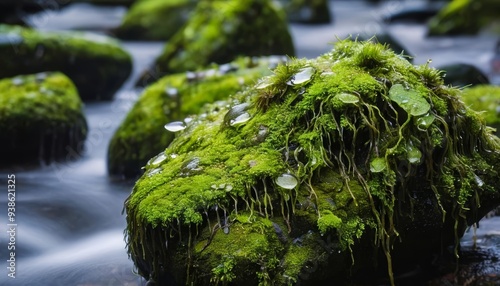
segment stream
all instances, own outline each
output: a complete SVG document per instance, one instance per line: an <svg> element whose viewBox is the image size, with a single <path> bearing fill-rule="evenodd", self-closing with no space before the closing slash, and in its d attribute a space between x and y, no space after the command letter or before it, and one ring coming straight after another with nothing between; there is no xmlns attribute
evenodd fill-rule
<svg viewBox="0 0 500 286"><path fill-rule="evenodd" d="M125 217L122 213L124 199L130 194L134 182L113 180L108 177L106 169L106 154L109 140L139 95L141 90L133 87L133 82L161 51L163 44L156 42L124 42L123 47L133 55L134 72L111 102L86 103L85 108L89 129L85 152L80 159L70 155L67 162L51 164L34 169L16 169L0 171L0 189L7 190L7 175L15 174L16 202L16 279L7 277L8 242L7 225L7 195L3 191L0 199L0 270L0 285L73 285L78 286L111 285L145 285L146 281L135 274L133 264L128 258L124 241ZM296 47L297 57L315 57L330 50L336 34L340 39L351 34L387 31L400 40L415 56L415 64L423 64L432 59L432 67L457 61L473 63L488 74L496 38L486 35L471 37L444 37L429 39L425 37L425 27L421 24L395 24L385 27L380 17L403 8L410 1L392 1L376 6L360 1L331 1L333 23L315 26L294 24L290 26ZM74 4L61 11L44 11L31 17L31 23L41 30L66 30L71 29L98 32L118 25L126 10L121 7L98 7L87 4ZM479 248L489 251L493 257L500 258L500 216L485 219L478 230L476 242ZM482 275L500 275L499 265L484 265ZM465 249L472 247L473 239L472 230L464 236L462 243Z"/></svg>

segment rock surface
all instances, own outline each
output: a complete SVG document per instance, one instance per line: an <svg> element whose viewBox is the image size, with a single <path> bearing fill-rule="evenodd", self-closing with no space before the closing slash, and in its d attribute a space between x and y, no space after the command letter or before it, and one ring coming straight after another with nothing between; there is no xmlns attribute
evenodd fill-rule
<svg viewBox="0 0 500 286"><path fill-rule="evenodd" d="M425 65L415 66L378 44L346 41L336 43L333 51L313 60L295 60L276 68L271 76L264 77L252 87L232 97L229 106L214 104L206 107L206 116L196 116L163 152L152 158L125 204L128 224L126 234L129 254L143 277L161 285L179 284L290 285L326 285L334 281L339 284L353 282L356 277L393 285L411 269L428 266L435 257L450 246L457 251L458 241L466 227L500 203L500 188L498 184L500 157L500 140L482 122L478 114L462 103L459 90L445 85L438 71Z"/></svg>
<svg viewBox="0 0 500 286"><path fill-rule="evenodd" d="M67 75L74 83L83 101L98 100L110 100L131 73L132 65L130 55L115 41L106 37L74 32L70 33L54 33L37 31L32 29L13 26L0 25L0 73L0 78L10 77L18 75L49 71L59 71Z"/></svg>
<svg viewBox="0 0 500 286"><path fill-rule="evenodd" d="M84 143L87 132L87 125L82 110L83 105L73 84L65 75L58 73L40 73L33 75L18 76L0 80L0 136L0 167L5 167L46 164L56 161L67 159L74 159L83 151Z"/></svg>

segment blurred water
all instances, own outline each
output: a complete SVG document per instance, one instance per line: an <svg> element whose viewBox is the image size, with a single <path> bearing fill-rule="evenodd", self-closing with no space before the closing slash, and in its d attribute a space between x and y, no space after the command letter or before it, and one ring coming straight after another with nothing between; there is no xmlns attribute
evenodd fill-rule
<svg viewBox="0 0 500 286"><path fill-rule="evenodd" d="M111 181L106 174L106 155L108 143L113 133L137 98L140 91L133 88L133 83L138 74L147 67L161 50L162 43L127 42L123 45L134 57L134 71L132 77L117 94L112 102L86 104L85 111L89 125L89 135L85 144L86 150L82 158L69 157L69 162L55 164L32 170L6 170L0 173L0 189L7 189L7 174L16 174L16 220L18 224L16 245L17 273L15 280L7 278L6 264L7 250L6 215L7 195L0 196L0 258L0 285L140 285L145 283L133 271L133 264L128 260L123 237L125 218L121 213L124 200L130 192L134 182L121 182ZM333 1L331 6L334 23L316 26L292 24L290 28L295 41L298 57L315 57L331 49L331 43L350 34L370 34L387 31L399 39L408 50L416 56L415 63L426 63L430 58L433 66L457 61L473 63L488 72L488 61L492 57L495 38L488 36L450 38L446 37L429 39L425 37L425 27L417 24L402 24L387 26L382 23L382 16L403 7L410 1L393 1L373 6L360 1ZM105 30L118 24L124 12L123 8L96 7L86 4L77 4L64 11L45 11L43 15L33 16L33 22L39 29L52 30L81 29ZM482 229L489 235L499 230L500 219L489 220L497 223L486 224ZM464 244L470 243L472 238L467 235Z"/></svg>

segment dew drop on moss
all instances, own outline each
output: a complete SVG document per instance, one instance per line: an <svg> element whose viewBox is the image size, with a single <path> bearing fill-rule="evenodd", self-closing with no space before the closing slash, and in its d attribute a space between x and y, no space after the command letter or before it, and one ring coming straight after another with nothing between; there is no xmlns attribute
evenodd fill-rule
<svg viewBox="0 0 500 286"><path fill-rule="evenodd" d="M178 95L178 89L176 88L171 87L167 87L165 90L165 92L168 96L172 98L176 98Z"/></svg>
<svg viewBox="0 0 500 286"><path fill-rule="evenodd" d="M484 182L478 175L474 174L474 176L476 183L479 186L477 187L482 187L484 184Z"/></svg>
<svg viewBox="0 0 500 286"><path fill-rule="evenodd" d="M408 161L412 164L417 164L421 162L422 155L421 151L417 148L410 146L407 151L407 157Z"/></svg>
<svg viewBox="0 0 500 286"><path fill-rule="evenodd" d="M351 104L359 102L359 98L355 95L347 93L342 93L338 95L337 94L337 98L344 103L351 103Z"/></svg>
<svg viewBox="0 0 500 286"><path fill-rule="evenodd" d="M224 117L224 123L227 125L234 125L246 122L250 119L250 115L246 111L249 107L249 103L244 103L233 106L229 111L228 111Z"/></svg>
<svg viewBox="0 0 500 286"><path fill-rule="evenodd" d="M224 226L223 231L225 234L229 234L229 227L228 226Z"/></svg>
<svg viewBox="0 0 500 286"><path fill-rule="evenodd" d="M299 85L307 82L310 81L315 71L316 70L312 67L305 67L295 74L287 83L289 85Z"/></svg>
<svg viewBox="0 0 500 286"><path fill-rule="evenodd" d="M148 163L148 165L157 165L161 163L167 159L167 156L163 153L165 152L162 152L155 157L151 159Z"/></svg>
<svg viewBox="0 0 500 286"><path fill-rule="evenodd" d="M227 186L226 184L225 190L229 192L233 189L233 186L228 184Z"/></svg>
<svg viewBox="0 0 500 286"><path fill-rule="evenodd" d="M149 170L147 174L148 177L151 177L157 174L161 173L162 169L163 168L155 168L150 170Z"/></svg>
<svg viewBox="0 0 500 286"><path fill-rule="evenodd" d="M185 122L178 121L174 121L174 122L167 123L164 127L167 131L173 132L177 132L185 129L186 127L187 126L183 123Z"/></svg>
<svg viewBox="0 0 500 286"><path fill-rule="evenodd" d="M277 185L285 189L293 189L297 186L298 182L296 178L293 175L286 173L278 177L277 177L275 181Z"/></svg>
<svg viewBox="0 0 500 286"><path fill-rule="evenodd" d="M272 83L270 79L270 76L265 76L267 77L263 77L256 85L255 88L258 89L264 89L272 85Z"/></svg>
<svg viewBox="0 0 500 286"><path fill-rule="evenodd" d="M234 119L232 120L230 120L230 125L233 126L241 124L247 122L251 117L249 113L245 112Z"/></svg>

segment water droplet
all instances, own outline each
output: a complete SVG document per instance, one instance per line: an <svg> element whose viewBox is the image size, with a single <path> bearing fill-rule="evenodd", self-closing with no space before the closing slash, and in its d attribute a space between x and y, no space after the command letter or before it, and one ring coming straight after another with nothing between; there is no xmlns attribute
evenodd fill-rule
<svg viewBox="0 0 500 286"><path fill-rule="evenodd" d="M149 165L157 165L161 163L167 159L167 156L163 153L165 152L162 152L160 153L149 161L148 164Z"/></svg>
<svg viewBox="0 0 500 286"><path fill-rule="evenodd" d="M324 72L320 74L320 76L325 77L329 76L334 75L334 72L330 71L326 71L328 72Z"/></svg>
<svg viewBox="0 0 500 286"><path fill-rule="evenodd" d="M311 80L313 73L314 75L315 69L312 67L305 67L297 72L287 83L289 85L297 85L305 83Z"/></svg>
<svg viewBox="0 0 500 286"><path fill-rule="evenodd" d="M186 117L184 120L185 123L188 124L193 121L193 118L191 117Z"/></svg>
<svg viewBox="0 0 500 286"><path fill-rule="evenodd" d="M347 93L341 93L336 96L338 99L344 103L355 103L359 102L359 98L356 95Z"/></svg>
<svg viewBox="0 0 500 286"><path fill-rule="evenodd" d="M478 187L482 187L484 184L484 182L478 175L474 174L475 179L476 183L478 186Z"/></svg>
<svg viewBox="0 0 500 286"><path fill-rule="evenodd" d="M199 168L200 158L196 157L187 162L182 166L180 175L183 176L189 176L202 170L200 166Z"/></svg>
<svg viewBox="0 0 500 286"><path fill-rule="evenodd" d="M251 168L257 165L257 161L255 160L250 160L248 163L250 168Z"/></svg>
<svg viewBox="0 0 500 286"><path fill-rule="evenodd" d="M220 189L224 189L226 186L226 184L220 184L218 188Z"/></svg>
<svg viewBox="0 0 500 286"><path fill-rule="evenodd" d="M174 121L169 123L164 126L165 129L171 132L177 132L185 129L186 127L186 125L181 121Z"/></svg>
<svg viewBox="0 0 500 286"><path fill-rule="evenodd" d="M171 87L167 87L165 90L165 92L168 96L172 98L176 98L178 95L178 89L176 88Z"/></svg>
<svg viewBox="0 0 500 286"><path fill-rule="evenodd" d="M404 99L400 102L404 104L407 103L408 103L409 100L408 99Z"/></svg>
<svg viewBox="0 0 500 286"><path fill-rule="evenodd" d="M229 184L228 185L227 184L225 188L226 190L226 191L230 192L233 188L233 186Z"/></svg>
<svg viewBox="0 0 500 286"><path fill-rule="evenodd" d="M285 173L275 179L276 184L285 189L293 189L297 186L298 182L298 180L292 175L288 173Z"/></svg>
<svg viewBox="0 0 500 286"><path fill-rule="evenodd" d="M197 80L197 73L195 72L190 71L186 72L186 79L189 81L193 81Z"/></svg>
<svg viewBox="0 0 500 286"><path fill-rule="evenodd" d="M216 184L212 184L214 185L211 185L211 188L216 190L217 189L218 189Z"/></svg>
<svg viewBox="0 0 500 286"><path fill-rule="evenodd" d="M271 78L270 76L266 76L259 80L255 87L257 89L264 89L272 85Z"/></svg>
<svg viewBox="0 0 500 286"><path fill-rule="evenodd" d="M223 231L225 234L229 234L229 227L227 226L226 225L223 229Z"/></svg>
<svg viewBox="0 0 500 286"><path fill-rule="evenodd" d="M170 157L174 159L177 158L178 155L176 154L171 154Z"/></svg>
<svg viewBox="0 0 500 286"><path fill-rule="evenodd" d="M249 113L245 112L237 117L233 120L230 121L230 125L233 126L241 124L246 122L251 119L251 117Z"/></svg>
<svg viewBox="0 0 500 286"><path fill-rule="evenodd" d="M409 147L407 151L407 157L408 161L412 164L417 164L421 162L422 155L421 151L417 148L411 147Z"/></svg>
<svg viewBox="0 0 500 286"><path fill-rule="evenodd" d="M154 175L161 173L162 169L163 168L155 168L150 170L149 170L147 174L148 177L152 177Z"/></svg>
<svg viewBox="0 0 500 286"><path fill-rule="evenodd" d="M19 86L25 83L24 79L21 77L14 77L11 81L13 85L18 86Z"/></svg>
<svg viewBox="0 0 500 286"><path fill-rule="evenodd" d="M231 107L224 117L224 120L225 124L229 125L233 125L245 122L249 120L251 116L245 111L251 106L247 103L242 103Z"/></svg>

